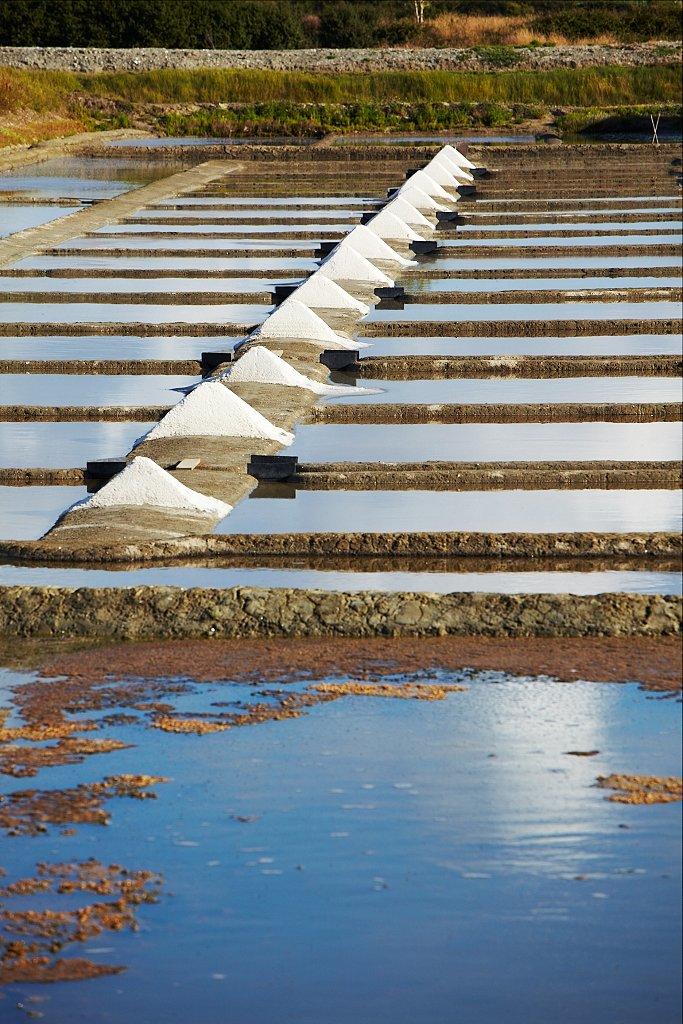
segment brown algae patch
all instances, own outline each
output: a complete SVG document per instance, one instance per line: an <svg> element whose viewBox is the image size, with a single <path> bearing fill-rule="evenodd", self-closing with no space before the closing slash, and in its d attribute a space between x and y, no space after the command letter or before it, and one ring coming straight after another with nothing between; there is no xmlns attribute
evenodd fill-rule
<svg viewBox="0 0 683 1024"><path fill-rule="evenodd" d="M97 824L108 825L110 817L103 805L103 801L116 797L147 799L155 798L156 794L149 791L149 787L168 780L159 776L121 774L108 777L99 782L85 783L73 787L56 790L42 790L34 789L18 791L0 796L0 828L5 829L8 835L34 835L47 831L47 825Z"/></svg>
<svg viewBox="0 0 683 1024"><path fill-rule="evenodd" d="M348 695L433 701L445 699L449 693L466 691L467 687L455 684L435 684L413 683L401 685L382 683L375 684L351 682L345 683L324 683L315 685L312 689L317 693L331 694L339 697Z"/></svg>
<svg viewBox="0 0 683 1024"><path fill-rule="evenodd" d="M612 794L606 797L607 801L634 805L671 803L683 799L683 779L674 776L664 777L645 775L611 774L607 776L597 776L597 787L613 790Z"/></svg>
<svg viewBox="0 0 683 1024"><path fill-rule="evenodd" d="M19 982L48 982L78 980L122 972L126 967L96 964L83 958L62 959L55 956L66 946L89 941L103 933L137 929L137 907L158 901L162 880L158 874L145 870L130 871L116 864L106 865L94 859L83 862L47 864L37 864L35 877L16 880L0 890L0 984ZM55 896L69 896L80 893L88 893L110 898L67 909L13 909L6 904L37 893L51 893Z"/></svg>

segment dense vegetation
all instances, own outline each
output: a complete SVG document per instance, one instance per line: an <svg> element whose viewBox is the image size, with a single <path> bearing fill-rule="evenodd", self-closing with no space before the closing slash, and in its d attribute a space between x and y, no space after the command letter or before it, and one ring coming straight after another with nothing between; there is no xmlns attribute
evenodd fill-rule
<svg viewBox="0 0 683 1024"><path fill-rule="evenodd" d="M81 46L112 47L155 46L178 48L279 49L310 47L366 47L408 43L435 45L547 42L605 39L624 41L681 38L681 0L436 0L417 5L410 0L199 0L0 0L0 45Z"/></svg>
<svg viewBox="0 0 683 1024"><path fill-rule="evenodd" d="M321 135L327 132L380 131L430 131L556 124L568 131L606 120L616 112L641 128L649 125L649 113L663 112L671 124L680 125L681 79L677 66L564 69L537 72L515 69L496 72L388 72L336 75L250 70L167 70L92 74L0 69L0 143L29 141L98 128L137 127L168 135L203 135L225 137L236 135Z"/></svg>

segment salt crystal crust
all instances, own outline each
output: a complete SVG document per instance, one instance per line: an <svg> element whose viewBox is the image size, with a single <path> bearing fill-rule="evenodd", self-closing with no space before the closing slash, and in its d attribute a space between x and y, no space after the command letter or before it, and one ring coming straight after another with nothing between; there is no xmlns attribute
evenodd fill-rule
<svg viewBox="0 0 683 1024"><path fill-rule="evenodd" d="M275 426L260 413L228 389L219 380L202 382L175 406L138 442L171 437L216 436L258 438L272 440L286 446L293 442L294 435Z"/></svg>
<svg viewBox="0 0 683 1024"><path fill-rule="evenodd" d="M150 459L141 456L135 458L96 493L84 500L76 503L72 508L104 508L120 506L151 506L159 508L187 511L214 519L224 518L232 509L232 505L202 494L187 487Z"/></svg>
<svg viewBox="0 0 683 1024"><path fill-rule="evenodd" d="M349 242L341 246L337 247L322 263L318 273L333 280L352 281L374 286L394 286L394 280L376 267L364 256L359 253Z"/></svg>
<svg viewBox="0 0 683 1024"><path fill-rule="evenodd" d="M262 346L252 346L219 378L229 383L241 382L250 382L301 388L316 394L333 396L350 395L361 393L378 393L377 389L370 389L352 386L337 386L314 380L299 372L284 359Z"/></svg>

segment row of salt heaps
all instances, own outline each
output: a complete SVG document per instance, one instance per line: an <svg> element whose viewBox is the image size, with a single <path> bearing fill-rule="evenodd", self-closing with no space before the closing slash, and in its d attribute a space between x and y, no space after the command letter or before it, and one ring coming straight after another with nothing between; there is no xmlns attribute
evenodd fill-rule
<svg viewBox="0 0 683 1024"><path fill-rule="evenodd" d="M455 148L447 144L423 169L414 173L371 220L352 229L305 282L299 286L246 338L244 352L221 378L201 382L136 443L160 438L210 436L269 439L285 447L293 442L294 435L273 425L269 420L223 385L222 380L302 388L315 394L341 395L368 390L357 387L340 387L310 379L266 346L273 343L286 352L287 343L307 344L322 349L360 349L368 346L336 330L328 323L341 315L357 322L377 299L374 288L394 286L394 275L416 263L396 250L395 245L408 251L412 241L423 241L435 228L436 214L452 209L459 196L454 190L473 181L473 165ZM80 509L125 506L144 506L191 512L217 522L231 511L232 506L186 487L149 458L136 457L97 493L74 506Z"/></svg>

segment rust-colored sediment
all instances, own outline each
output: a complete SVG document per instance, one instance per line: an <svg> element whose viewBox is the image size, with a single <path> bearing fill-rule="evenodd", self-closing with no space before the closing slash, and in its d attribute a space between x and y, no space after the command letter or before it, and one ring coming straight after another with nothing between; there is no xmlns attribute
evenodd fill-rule
<svg viewBox="0 0 683 1024"><path fill-rule="evenodd" d="M37 864L35 877L15 881L0 889L0 923L5 934L0 940L0 984L72 981L120 973L125 967L94 963L87 959L54 957L67 945L88 942L104 932L117 932L137 929L136 909L141 904L157 902L162 881L160 876L148 870L131 871L117 864L105 865L94 859L83 862L47 864ZM66 909L9 909L7 903L37 892L73 898L75 893L91 893L112 898Z"/></svg>
<svg viewBox="0 0 683 1024"><path fill-rule="evenodd" d="M611 774L607 776L598 776L597 781L598 787L614 791L606 799L611 802L635 805L670 803L683 800L683 779L676 777L664 777L645 775Z"/></svg>
<svg viewBox="0 0 683 1024"><path fill-rule="evenodd" d="M566 638L537 637L501 638L443 636L415 639L410 637L353 639L200 640L130 643L63 652L58 644L51 647L47 658L45 645L35 648L45 676L66 676L58 691L63 695L69 687L89 684L93 689L108 677L153 678L187 676L198 681L260 679L300 679L304 673L314 671L318 678L335 675L379 677L399 673L406 674L431 668L454 670L465 668L497 670L526 675L547 675L563 681L582 679L606 682L638 681L649 689L671 691L681 688L680 642L674 637ZM31 720L30 708L25 707L22 712ZM31 646L22 648L30 658ZM51 684L44 683L46 697Z"/></svg>

